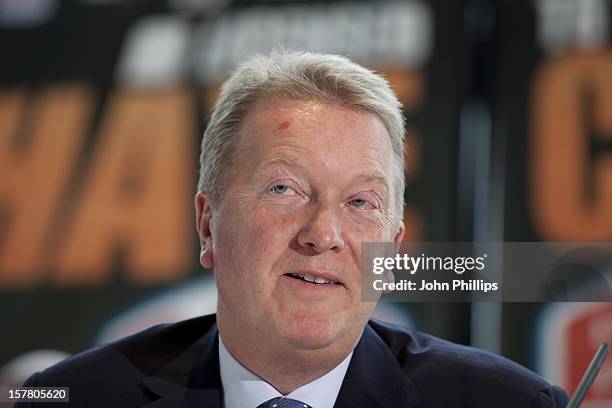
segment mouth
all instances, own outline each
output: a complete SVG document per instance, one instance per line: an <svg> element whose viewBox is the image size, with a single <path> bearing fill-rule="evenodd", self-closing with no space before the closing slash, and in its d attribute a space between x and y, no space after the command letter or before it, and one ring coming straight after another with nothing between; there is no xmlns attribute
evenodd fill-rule
<svg viewBox="0 0 612 408"><path fill-rule="evenodd" d="M288 273L284 275L294 279L300 280L311 283L317 285L341 285L341 283L337 281L320 276L316 276L312 274L306 273Z"/></svg>

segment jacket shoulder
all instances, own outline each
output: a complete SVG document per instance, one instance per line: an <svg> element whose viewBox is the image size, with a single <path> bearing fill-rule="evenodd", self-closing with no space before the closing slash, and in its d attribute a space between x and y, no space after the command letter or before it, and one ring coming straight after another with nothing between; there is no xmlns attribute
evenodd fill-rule
<svg viewBox="0 0 612 408"><path fill-rule="evenodd" d="M70 357L61 362L31 376L24 385L29 386L70 387L70 402L95 400L96 396L106 403L113 401L120 401L124 404L132 394L141 398L141 393L135 393L138 384L145 378L155 373L158 369L171 360L204 335L215 322L215 315L194 318L176 323L158 325L110 343L90 349Z"/></svg>
<svg viewBox="0 0 612 408"><path fill-rule="evenodd" d="M415 385L425 401L432 401L431 406L458 406L483 407L493 403L501 408L500 402L513 406L537 407L541 406L564 407L567 402L567 396L560 388L551 386L541 377L524 367L504 357L476 348L457 344L394 324L372 319L368 324L380 337L395 357L399 365Z"/></svg>

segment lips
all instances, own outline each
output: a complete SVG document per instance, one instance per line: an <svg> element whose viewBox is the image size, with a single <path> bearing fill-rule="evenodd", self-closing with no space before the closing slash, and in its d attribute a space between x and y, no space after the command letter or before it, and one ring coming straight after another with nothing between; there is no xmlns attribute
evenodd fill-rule
<svg viewBox="0 0 612 408"><path fill-rule="evenodd" d="M308 272L297 272L293 273L288 273L284 275L315 284L322 285L335 285L342 284L335 277L324 274Z"/></svg>

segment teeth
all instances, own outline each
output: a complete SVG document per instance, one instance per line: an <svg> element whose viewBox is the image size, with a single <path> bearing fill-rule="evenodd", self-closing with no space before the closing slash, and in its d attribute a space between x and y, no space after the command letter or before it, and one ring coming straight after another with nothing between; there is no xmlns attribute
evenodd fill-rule
<svg viewBox="0 0 612 408"><path fill-rule="evenodd" d="M312 275L308 274L305 274L291 273L291 276L302 279L309 282L319 284L329 284L334 283L336 282L320 277L316 277Z"/></svg>

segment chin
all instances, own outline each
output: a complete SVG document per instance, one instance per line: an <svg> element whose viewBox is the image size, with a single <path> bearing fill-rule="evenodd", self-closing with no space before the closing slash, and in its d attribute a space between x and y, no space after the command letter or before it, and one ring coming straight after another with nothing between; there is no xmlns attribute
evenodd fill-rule
<svg viewBox="0 0 612 408"><path fill-rule="evenodd" d="M286 322L282 331L284 336L294 347L298 347L303 349L314 350L324 348L335 342L340 337L340 333L346 330L338 321L330 320L328 316L323 318L310 316L306 317L303 316L294 318Z"/></svg>

